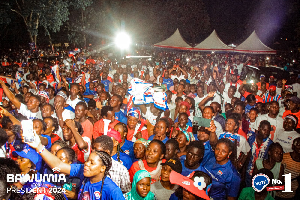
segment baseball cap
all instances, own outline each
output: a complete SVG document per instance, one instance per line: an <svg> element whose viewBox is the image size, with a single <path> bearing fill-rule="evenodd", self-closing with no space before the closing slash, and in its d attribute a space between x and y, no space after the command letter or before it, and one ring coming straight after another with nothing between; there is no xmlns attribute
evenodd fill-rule
<svg viewBox="0 0 300 200"><path fill-rule="evenodd" d="M109 129L107 133L107 136L112 137L120 143L122 142L121 136L119 132L113 129Z"/></svg>
<svg viewBox="0 0 300 200"><path fill-rule="evenodd" d="M22 150L23 151L13 151L13 155L23 157L21 158L26 158L30 160L34 165L35 163L36 169L37 170L39 170L41 167L41 160L39 154L32 148L26 144Z"/></svg>
<svg viewBox="0 0 300 200"><path fill-rule="evenodd" d="M206 200L210 200L209 196L207 195L205 190L201 189L194 185L198 185L199 183L198 184L194 182L194 181L189 178L182 175L178 173L173 170L170 174L170 180L171 184L175 184L179 185L190 192L197 196L202 198Z"/></svg>
<svg viewBox="0 0 300 200"><path fill-rule="evenodd" d="M290 99L293 103L300 104L300 99L298 97L294 96L293 95Z"/></svg>
<svg viewBox="0 0 300 200"><path fill-rule="evenodd" d="M265 77L265 76L266 75L262 74L261 73L260 78Z"/></svg>
<svg viewBox="0 0 300 200"><path fill-rule="evenodd" d="M171 167L172 169L173 170L179 173L183 172L182 171L182 165L179 159L175 158L172 158L170 159L164 163L160 164L163 165L167 165Z"/></svg>

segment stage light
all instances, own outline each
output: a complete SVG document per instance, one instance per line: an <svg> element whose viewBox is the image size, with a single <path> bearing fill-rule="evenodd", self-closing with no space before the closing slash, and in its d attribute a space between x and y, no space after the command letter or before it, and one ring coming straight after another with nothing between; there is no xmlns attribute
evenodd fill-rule
<svg viewBox="0 0 300 200"><path fill-rule="evenodd" d="M121 32L117 34L115 40L115 45L122 50L128 49L131 43L131 39L129 35L128 34L124 32Z"/></svg>

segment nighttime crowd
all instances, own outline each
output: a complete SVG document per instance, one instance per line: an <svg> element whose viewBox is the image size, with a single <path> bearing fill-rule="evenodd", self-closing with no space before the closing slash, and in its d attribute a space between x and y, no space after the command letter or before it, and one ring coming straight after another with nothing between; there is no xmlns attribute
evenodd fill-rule
<svg viewBox="0 0 300 200"><path fill-rule="evenodd" d="M96 54L92 51L81 51L76 48L73 52L61 51L50 54L46 51L37 50L25 51L9 51L1 55L0 82L0 116L0 199L80 199L84 200L109 199L147 200L188 199L239 199L243 200L258 199L300 199L299 177L300 171L300 76L291 70L294 60L288 60L276 55L270 56L222 53L197 53L178 51L153 50L148 58L117 58L113 52L103 52ZM266 174L270 180L264 189L258 193L253 187L253 177L259 174ZM260 67L271 66L282 69L288 76L266 74ZM282 190L268 191L267 188L285 186L287 179L286 174L291 174L291 192L283 192ZM7 174L15 176L19 174L35 177L34 182L23 179L7 182ZM62 174L66 176L64 181L39 180L45 175L52 175ZM278 180L276 185L272 180ZM35 187L38 191L32 192Z"/></svg>

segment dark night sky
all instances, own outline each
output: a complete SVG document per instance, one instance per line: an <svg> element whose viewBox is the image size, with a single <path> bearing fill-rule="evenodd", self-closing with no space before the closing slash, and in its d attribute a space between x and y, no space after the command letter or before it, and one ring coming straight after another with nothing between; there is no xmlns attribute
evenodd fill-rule
<svg viewBox="0 0 300 200"><path fill-rule="evenodd" d="M263 42L272 47L273 43L282 37L292 40L295 35L294 31L297 20L299 24L300 11L296 9L293 3L297 1L298 9L300 4L298 0L201 0L204 4L209 17L210 25L209 30L204 30L202 24L204 19L200 13L203 7L199 0L109 0L95 0L95 8L102 9L113 7L115 2L121 2L119 14L123 16L122 18L125 22L126 29L133 35L136 40L145 41L153 44L161 41L172 35L177 27L186 41L190 43L199 43L204 39L215 29L223 42L227 44L238 44L243 41L255 30ZM2 42L11 42L13 40L17 43L21 41L25 41L26 34L24 30L20 29L21 23L16 21L10 27L10 32ZM112 22L109 28L113 32L116 28ZM41 33L40 39L44 37ZM61 31L60 35L65 34Z"/></svg>

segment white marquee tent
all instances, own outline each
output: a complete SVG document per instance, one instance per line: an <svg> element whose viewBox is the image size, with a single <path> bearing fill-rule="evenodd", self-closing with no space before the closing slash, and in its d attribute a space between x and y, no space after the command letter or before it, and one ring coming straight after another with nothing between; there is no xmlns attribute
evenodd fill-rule
<svg viewBox="0 0 300 200"><path fill-rule="evenodd" d="M233 48L232 48L228 46L224 43L221 40L218 36L215 30L206 38L206 39L194 47L192 50L199 51L233 51Z"/></svg>
<svg viewBox="0 0 300 200"><path fill-rule="evenodd" d="M262 54L276 54L276 50L274 50L262 43L254 30L253 32L244 42L237 46L234 50L235 52L244 53Z"/></svg>
<svg viewBox="0 0 300 200"><path fill-rule="evenodd" d="M192 47L184 41L178 29L177 29L174 34L165 40L156 44L154 44L155 47L170 48L185 50L190 50Z"/></svg>

